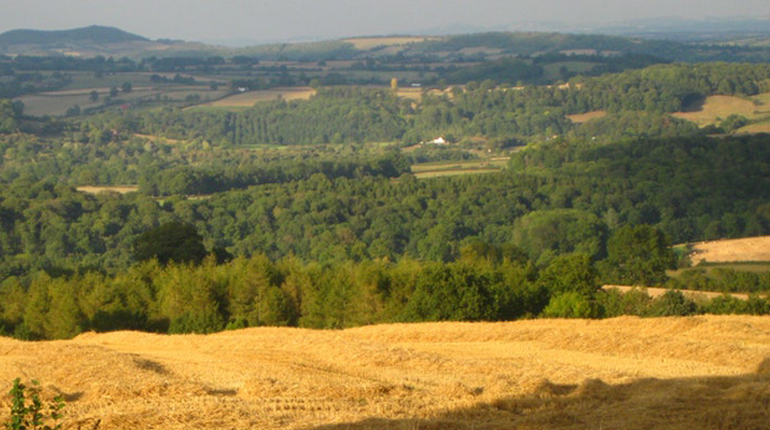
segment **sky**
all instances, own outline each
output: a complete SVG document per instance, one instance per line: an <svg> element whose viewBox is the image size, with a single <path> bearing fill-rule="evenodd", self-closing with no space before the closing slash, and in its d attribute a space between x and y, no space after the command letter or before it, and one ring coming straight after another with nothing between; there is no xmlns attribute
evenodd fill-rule
<svg viewBox="0 0 770 430"><path fill-rule="evenodd" d="M601 24L642 18L675 17L698 19L720 16L737 17L770 17L770 1L765 0L408 0L116 0L0 0L0 32L21 28L51 30L67 29L93 25L112 26L153 39L161 38L209 42L241 41L256 42L332 39L351 36L404 34L441 29L444 33L456 26L461 34L469 29L485 30L502 29L513 23L528 22L561 22L572 25Z"/></svg>

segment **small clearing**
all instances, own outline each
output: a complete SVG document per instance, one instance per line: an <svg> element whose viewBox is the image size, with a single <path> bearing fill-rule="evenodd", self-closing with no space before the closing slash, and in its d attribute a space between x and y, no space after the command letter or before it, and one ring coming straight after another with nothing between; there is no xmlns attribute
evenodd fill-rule
<svg viewBox="0 0 770 430"><path fill-rule="evenodd" d="M80 186L76 188L78 191L90 194L94 194L107 193L111 192L114 193L125 194L134 192L138 192L139 187L135 185L125 185L121 186Z"/></svg>
<svg viewBox="0 0 770 430"><path fill-rule="evenodd" d="M701 127L713 124L734 114L741 115L749 119L754 118L757 107L752 101L737 97L731 96L711 96L698 103L692 105L682 112L674 113L673 116L697 123Z"/></svg>
<svg viewBox="0 0 770 430"><path fill-rule="evenodd" d="M441 38L435 37L365 37L361 38L356 38L344 39L343 42L347 42L353 44L356 49L361 50L368 50L376 47L385 46L403 45L411 43L423 42L427 41L438 40Z"/></svg>
<svg viewBox="0 0 770 430"><path fill-rule="evenodd" d="M602 118L607 115L607 112L603 110L597 110L599 111L594 111L581 114L575 114L565 116L572 122L577 124L581 124L589 121L595 119Z"/></svg>
<svg viewBox="0 0 770 430"><path fill-rule="evenodd" d="M770 236L756 237L703 242L693 244L691 258L693 265L696 265L702 262L716 263L723 262L751 262L770 261Z"/></svg>

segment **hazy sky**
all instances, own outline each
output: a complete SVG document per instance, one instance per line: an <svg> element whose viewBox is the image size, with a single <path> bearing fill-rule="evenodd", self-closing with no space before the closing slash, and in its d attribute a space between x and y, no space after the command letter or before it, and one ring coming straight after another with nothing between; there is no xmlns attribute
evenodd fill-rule
<svg viewBox="0 0 770 430"><path fill-rule="evenodd" d="M0 32L20 28L47 29L66 29L96 24L113 26L154 39L167 38L195 41L240 40L262 41L304 38L333 38L356 35L375 35L405 33L454 25L492 27L524 21L556 21L570 23L601 23L638 18L669 17L700 18L722 16L770 17L770 0L480 0L185 0L0 0Z"/></svg>

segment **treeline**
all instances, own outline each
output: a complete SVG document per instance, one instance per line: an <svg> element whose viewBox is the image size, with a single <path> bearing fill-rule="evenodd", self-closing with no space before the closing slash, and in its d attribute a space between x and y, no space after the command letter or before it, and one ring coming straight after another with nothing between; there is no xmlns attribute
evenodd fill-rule
<svg viewBox="0 0 770 430"><path fill-rule="evenodd" d="M725 292L728 293L750 293L770 291L770 272L758 273L721 267L709 268L707 264L705 267L697 267L685 270L675 278L668 281L667 285L677 288L692 290Z"/></svg>
<svg viewBox="0 0 770 430"><path fill-rule="evenodd" d="M262 102L242 112L182 111L167 110L158 112L127 114L135 131L181 139L202 138L214 143L247 144L296 144L398 141L414 143L440 136L530 139L565 135L575 131L580 134L581 127L572 123L565 115L604 110L614 115L598 123L582 126L592 129L582 135L615 137L629 135L653 134L655 129L665 136L695 133L695 127L667 115L705 97L715 94L749 96L767 90L770 66L738 64L708 64L704 65L662 65L598 77L577 79L562 87L498 88L494 81L470 82L462 89L455 87L451 96L424 94L421 102L415 103L395 97L389 90L358 88L323 88L310 100Z"/></svg>
<svg viewBox="0 0 770 430"><path fill-rule="evenodd" d="M238 189L243 189L253 185L285 183L310 179L315 173L330 178L360 178L366 176L380 176L388 178L395 178L410 171L410 163L398 152L393 151L383 155L357 159L297 160L287 159L279 163L261 162L232 167L213 165L206 167L178 166L166 168L161 163L154 163L152 167L147 169L139 179L139 191L152 196L190 195L209 194Z"/></svg>
<svg viewBox="0 0 770 430"><path fill-rule="evenodd" d="M541 316L555 318L595 318L625 315L656 316L687 315L708 312L765 315L770 313L768 300L753 296L746 302L725 296L696 302L675 291L653 300L642 290L625 294L600 290L596 271L585 254L563 255L539 270L516 250L477 245L464 248L461 259L451 263L422 262L406 258L398 261L374 260L360 262L344 261L331 264L303 263L292 256L275 262L260 254L217 265L212 257L197 266L187 264L162 266L155 260L133 266L112 277L95 272L55 278L41 272L26 281L11 277L0 283L0 320L5 334L24 339L47 339L70 338L84 331L138 330L173 333L207 333L230 329L268 325L316 328L343 328L375 323L433 321L498 321Z"/></svg>
<svg viewBox="0 0 770 430"><path fill-rule="evenodd" d="M433 55L439 52L454 52L454 61L459 58L475 61L481 60L490 55L505 54L519 56L534 56L542 53L594 51L601 55L635 54L650 55L672 61L683 62L712 62L716 61L766 63L770 58L770 53L766 48L735 45L711 45L699 43L688 44L669 40L644 40L622 37L599 35L582 35L536 32L487 32L452 36L433 41L429 41L411 46L412 55L428 54ZM475 48L488 47L489 52L481 51L475 54L464 54L463 49Z"/></svg>
<svg viewBox="0 0 770 430"><path fill-rule="evenodd" d="M596 76L608 73L618 73L630 69L642 69L657 64L670 62L650 55L638 54L629 54L621 56L581 55L568 55L556 52L530 57L510 57L497 60L487 61L477 65L459 68L451 71L446 71L440 74L440 79L447 83L462 85L471 81L478 81L491 80L499 84L520 85L543 85L552 84L560 80L566 81L575 76ZM546 68L550 65L559 65L558 75L547 73ZM579 73L575 71L571 71L568 66L579 63L584 70Z"/></svg>

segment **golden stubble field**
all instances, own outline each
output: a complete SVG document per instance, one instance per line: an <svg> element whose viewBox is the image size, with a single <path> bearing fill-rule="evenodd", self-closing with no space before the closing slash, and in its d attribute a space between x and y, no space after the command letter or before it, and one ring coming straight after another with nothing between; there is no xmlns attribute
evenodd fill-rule
<svg viewBox="0 0 770 430"><path fill-rule="evenodd" d="M73 340L30 343L0 338L0 379L8 390L14 377L40 379L46 396L62 392L67 400L65 428L89 428L100 419L100 429L393 429L762 429L770 422L770 366L765 361L770 355L770 317L701 316L684 318L641 319L633 317L603 320L533 320L503 323L439 323L373 326L337 331L319 331L285 328L256 328L205 335L168 336L133 332L86 333ZM1 406L6 416L10 401L6 395Z"/></svg>
<svg viewBox="0 0 770 430"><path fill-rule="evenodd" d="M759 236L754 237L735 239L730 239L696 243L692 244L692 250L691 259L693 264L697 264L704 261L713 263L718 262L770 262L770 236Z"/></svg>

